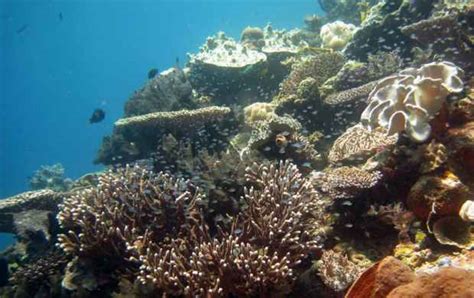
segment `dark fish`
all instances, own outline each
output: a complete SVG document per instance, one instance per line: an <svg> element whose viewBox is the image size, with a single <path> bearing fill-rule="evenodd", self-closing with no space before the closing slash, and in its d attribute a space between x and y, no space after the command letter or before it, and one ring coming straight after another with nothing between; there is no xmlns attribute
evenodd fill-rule
<svg viewBox="0 0 474 298"><path fill-rule="evenodd" d="M148 79L151 79L155 77L158 73L158 69L157 68L153 68L149 70L148 75Z"/></svg>
<svg viewBox="0 0 474 298"><path fill-rule="evenodd" d="M105 117L105 111L99 108L98 108L96 109L95 109L90 118L89 121L91 124L101 122Z"/></svg>
<svg viewBox="0 0 474 298"><path fill-rule="evenodd" d="M24 25L18 29L16 31L17 34L20 34L26 30L29 26L30 25L26 24Z"/></svg>
<svg viewBox="0 0 474 298"><path fill-rule="evenodd" d="M60 21L64 20L63 19L63 15L61 11L58 15Z"/></svg>
<svg viewBox="0 0 474 298"><path fill-rule="evenodd" d="M180 64L179 57L176 57L175 64L175 66L178 70L180 68Z"/></svg>

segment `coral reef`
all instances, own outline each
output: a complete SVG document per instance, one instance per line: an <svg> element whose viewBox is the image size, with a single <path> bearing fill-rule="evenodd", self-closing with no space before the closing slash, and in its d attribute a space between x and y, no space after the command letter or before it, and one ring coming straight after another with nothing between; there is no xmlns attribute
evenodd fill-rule
<svg viewBox="0 0 474 298"><path fill-rule="evenodd" d="M107 164L124 163L147 158L156 150L161 135L171 133L178 137L193 139L198 135L198 141L203 142L210 148L212 143L219 142L225 142L222 140L228 138L225 129L232 129L234 120L231 109L226 107L211 106L199 109L149 113L144 115L123 118L116 121L114 130L111 136L104 137L102 145L95 162ZM208 139L204 140L204 135L203 128L208 135ZM214 148L219 147L215 143ZM220 122L220 126L215 125Z"/></svg>
<svg viewBox="0 0 474 298"><path fill-rule="evenodd" d="M326 24L321 27L320 36L322 40L322 46L325 48L330 48L336 50L340 50L344 48L350 40L352 36L356 29L354 25L345 23L341 21L334 21L336 22Z"/></svg>
<svg viewBox="0 0 474 298"><path fill-rule="evenodd" d="M450 93L463 91L463 83L461 78L463 71L451 63L445 62L427 64L418 69L407 69L394 76L389 77L381 80L369 96L369 104L361 116L361 121L366 127L373 128L379 126L386 128L388 135L404 131L414 140L419 141L424 141L430 136L431 128L429 121L439 112L446 100L447 95Z"/></svg>
<svg viewBox="0 0 474 298"><path fill-rule="evenodd" d="M65 191L69 190L72 186L72 180L64 177L64 167L59 163L49 166L41 166L34 174L29 180L30 187L32 190L49 189L56 191Z"/></svg>
<svg viewBox="0 0 474 298"><path fill-rule="evenodd" d="M332 289L337 292L342 292L352 284L357 278L361 272L359 267L352 262L345 256L340 253L330 250L324 251L320 261L322 263L318 268L319 271L318 274L326 285Z"/></svg>
<svg viewBox="0 0 474 298"><path fill-rule="evenodd" d="M373 187L379 183L383 177L381 173L377 171L369 172L355 167L344 166L332 169L330 168L322 172L313 172L312 180L315 187L325 194L334 199L343 198L353 198L358 196L363 192Z"/></svg>
<svg viewBox="0 0 474 298"><path fill-rule="evenodd" d="M468 187L462 183L458 177L452 173L448 172L441 176L442 177L430 175L421 176L420 178L411 188L407 198L407 203L409 207L415 214L418 218L427 219L432 212L439 216L448 215L456 215L458 214L463 203L471 196Z"/></svg>
<svg viewBox="0 0 474 298"><path fill-rule="evenodd" d="M328 157L329 162L333 164L352 163L356 163L366 161L367 157L375 153L393 145L397 142L398 138L397 136L391 136L387 137L383 129L377 129L370 131L365 129L362 125L358 124L349 128L340 136L335 140L329 152Z"/></svg>
<svg viewBox="0 0 474 298"><path fill-rule="evenodd" d="M474 45L471 39L474 32L474 11L472 8L459 12L447 14L439 16L433 16L428 19L406 25L401 28L402 33L416 42L417 44L425 49L429 46L430 50L436 53L438 60L450 61L457 64L466 71L472 71L472 58L474 54L473 49Z"/></svg>
<svg viewBox="0 0 474 298"><path fill-rule="evenodd" d="M474 33L473 5L464 0L364 0L319 0L325 15L310 15L304 19L304 27L290 30L247 26L236 41L222 32L208 38L199 51L189 55L185 69L176 66L160 73L156 69L126 103L124 115L116 121L112 133L104 138L96 161L108 167L102 172L86 174L75 181L67 181L60 165L40 168L30 181L35 191L0 200L0 232L14 233L17 242L0 254L0 297L425 297L473 296L470 284L474 270L474 89L472 49Z"/></svg>
<svg viewBox="0 0 474 298"><path fill-rule="evenodd" d="M351 59L366 61L369 54L374 54L381 51L395 51L399 53L401 57L410 57L413 46L412 40L401 32L401 27L423 19L429 16L433 7L434 2L430 0L422 0L420 1L383 1L374 6L362 24L361 28L355 33L351 41L346 47L345 54Z"/></svg>
<svg viewBox="0 0 474 298"><path fill-rule="evenodd" d="M125 116L128 117L146 114L154 112L178 110L181 109L194 107L195 105L192 101L192 88L182 69L175 67L164 71L147 82L143 88L135 92L125 104Z"/></svg>

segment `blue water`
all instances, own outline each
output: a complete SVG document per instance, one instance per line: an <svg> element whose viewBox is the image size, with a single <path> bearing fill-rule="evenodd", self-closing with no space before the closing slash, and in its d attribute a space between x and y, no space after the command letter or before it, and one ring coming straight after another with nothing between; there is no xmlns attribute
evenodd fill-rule
<svg viewBox="0 0 474 298"><path fill-rule="evenodd" d="M248 25L263 26L270 22L276 28L302 27L304 16L318 12L317 0L232 1L219 0L211 1L198 0L180 1L19 1L0 1L0 66L0 198L28 190L28 177L42 165L60 162L64 165L68 177L77 178L85 173L101 169L92 163L104 135L112 132L113 122L122 115L124 103L132 92L142 86L146 79L147 71L152 67L164 70L174 65L177 57L184 64L187 52L196 52L208 36L221 30L238 39L242 29ZM90 115L96 107L102 107L107 113L104 121L94 125L87 123ZM5 246L5 238L0 240L0 250Z"/></svg>

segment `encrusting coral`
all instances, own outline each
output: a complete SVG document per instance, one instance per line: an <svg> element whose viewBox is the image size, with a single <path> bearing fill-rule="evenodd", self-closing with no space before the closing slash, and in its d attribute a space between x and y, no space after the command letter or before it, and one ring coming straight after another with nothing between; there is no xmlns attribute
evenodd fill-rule
<svg viewBox="0 0 474 298"><path fill-rule="evenodd" d="M372 129L378 126L384 127L389 135L405 131L414 141L424 141L430 136L431 128L429 122L440 110L445 103L447 95L454 92L460 92L464 89L462 79L463 71L454 65L448 62L436 62L423 65L418 69L409 68L402 71L397 75L388 77L380 81L369 96L369 103L361 116L361 122L367 127Z"/></svg>

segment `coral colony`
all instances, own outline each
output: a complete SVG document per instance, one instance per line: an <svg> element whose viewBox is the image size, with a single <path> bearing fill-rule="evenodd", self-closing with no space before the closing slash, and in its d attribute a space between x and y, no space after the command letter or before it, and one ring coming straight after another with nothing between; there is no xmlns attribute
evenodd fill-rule
<svg viewBox="0 0 474 298"><path fill-rule="evenodd" d="M62 165L41 167L31 179L32 190L0 201L0 232L16 233L17 243L0 254L0 293L2 297L402 297L473 297L474 272L474 5L468 1L332 1L320 0L325 16L307 16L304 28L287 31L269 27L245 27L238 41L220 32L208 38L183 69L175 67L152 76L126 103L124 117L116 121L113 131L104 138L94 162L108 166L103 172L90 173L74 181L65 179Z"/></svg>

